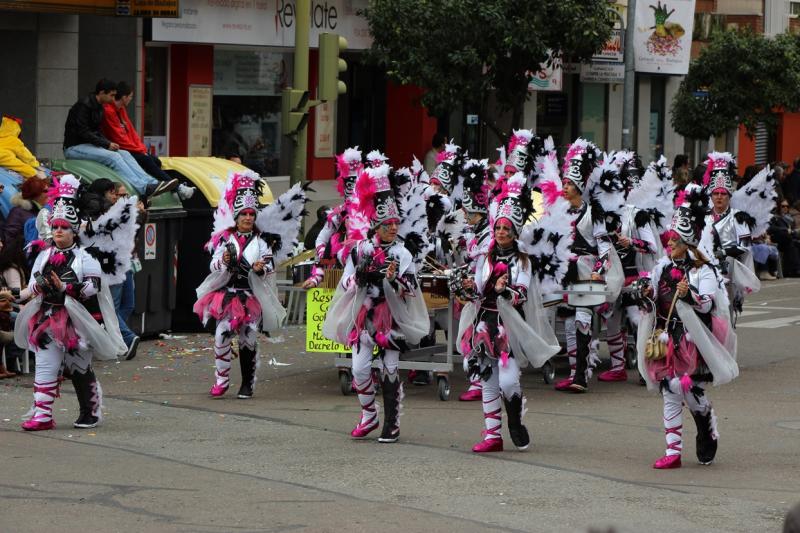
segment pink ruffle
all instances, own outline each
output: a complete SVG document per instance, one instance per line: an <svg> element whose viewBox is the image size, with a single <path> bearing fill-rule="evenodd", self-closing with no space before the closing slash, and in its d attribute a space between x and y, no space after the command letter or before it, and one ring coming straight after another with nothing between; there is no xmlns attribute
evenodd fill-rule
<svg viewBox="0 0 800 533"><path fill-rule="evenodd" d="M238 297L232 297L226 305L224 302L227 290L218 290L205 295L197 301L193 307L193 311L202 319L207 311L210 316L219 321L226 319L230 321L232 330L236 330L242 325L248 323L257 323L261 318L261 307L254 295L248 295L244 306Z"/></svg>
<svg viewBox="0 0 800 533"><path fill-rule="evenodd" d="M68 351L73 351L78 349L80 343L80 339L69 317L66 307L60 306L55 308L49 317L43 317L42 312L38 312L29 320L29 343L36 348L40 348L39 339L46 334L58 344L63 347Z"/></svg>

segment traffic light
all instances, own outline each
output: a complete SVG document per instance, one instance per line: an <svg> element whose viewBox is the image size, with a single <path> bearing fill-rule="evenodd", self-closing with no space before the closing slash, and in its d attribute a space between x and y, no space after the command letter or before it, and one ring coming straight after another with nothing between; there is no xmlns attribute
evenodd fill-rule
<svg viewBox="0 0 800 533"><path fill-rule="evenodd" d="M308 111L306 107L309 95L309 91L298 90L290 88L286 88L282 90L281 115L281 126L283 135L290 135L304 128L308 120Z"/></svg>
<svg viewBox="0 0 800 533"><path fill-rule="evenodd" d="M347 71L347 63L339 57L340 51L347 49L347 42L345 38L333 33L321 33L319 36L319 81L317 98L321 101L335 101L339 94L345 94L347 89L345 83L339 79L339 73Z"/></svg>

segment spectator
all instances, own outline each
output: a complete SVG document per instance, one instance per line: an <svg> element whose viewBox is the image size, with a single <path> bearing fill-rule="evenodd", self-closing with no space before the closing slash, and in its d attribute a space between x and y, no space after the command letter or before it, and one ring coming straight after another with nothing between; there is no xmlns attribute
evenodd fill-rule
<svg viewBox="0 0 800 533"><path fill-rule="evenodd" d="M315 249L315 245L318 234L325 225L327 220L327 213L330 208L327 206L323 205L316 210L317 219L313 225L309 229L304 238L304 246L305 250L311 250Z"/></svg>
<svg viewBox="0 0 800 533"><path fill-rule="evenodd" d="M689 160L688 155L684 154L679 154L675 156L672 170L673 176L680 171L683 170L685 171L688 179L689 170Z"/></svg>
<svg viewBox="0 0 800 533"><path fill-rule="evenodd" d="M782 256L783 266L783 273L785 277L796 277L800 276L800 235L797 229L794 218L790 212L790 205L788 199L778 199L778 213L773 218L768 229L768 233L771 239L777 246Z"/></svg>
<svg viewBox="0 0 800 533"><path fill-rule="evenodd" d="M101 125L101 130L105 137L119 146L121 150L128 151L143 170L153 177L166 183L174 179L161 169L161 160L156 156L150 155L130 120L127 111L127 107L133 99L133 89L124 81L117 84L113 103L103 103L103 109L104 113ZM177 187L179 199L185 200L191 197L196 189L180 183Z"/></svg>
<svg viewBox="0 0 800 533"><path fill-rule="evenodd" d="M13 342L13 334L14 324L19 308L18 304L14 303L27 286L26 275L26 261L21 247L7 247L0 250L0 342L4 347L7 368L0 367L0 378L14 376L23 369L21 365L25 352ZM7 376L1 375L4 370Z"/></svg>
<svg viewBox="0 0 800 533"><path fill-rule="evenodd" d="M21 133L21 127L22 123L21 119L3 115L0 124L0 166L16 172L25 178L36 177L43 179L47 178L36 158L25 146L19 137Z"/></svg>
<svg viewBox="0 0 800 533"><path fill-rule="evenodd" d="M2 230L2 239L6 247L17 247L22 248L24 242L23 227L28 219L34 218L47 200L48 180L33 177L25 180L20 187L20 192L12 197L12 206Z"/></svg>
<svg viewBox="0 0 800 533"><path fill-rule="evenodd" d="M777 280L777 269L780 258L778 249L771 241L768 236L753 240L751 248L756 272L760 280L765 281Z"/></svg>
<svg viewBox="0 0 800 533"><path fill-rule="evenodd" d="M786 177L784 189L784 195L789 201L790 205L792 205L796 202L800 201L800 155L793 161L793 171Z"/></svg>
<svg viewBox="0 0 800 533"><path fill-rule="evenodd" d="M425 171L431 175L437 164L437 155L444 150L445 144L445 139L443 135L437 132L433 135L431 143L433 147L425 154L423 165Z"/></svg>
<svg viewBox="0 0 800 533"><path fill-rule="evenodd" d="M746 167L743 175L741 178L737 179L736 188L740 189L752 180L754 176L764 168L764 164L754 164Z"/></svg>
<svg viewBox="0 0 800 533"><path fill-rule="evenodd" d="M680 167L673 171L672 178L676 193L684 189L689 181L689 169L684 167Z"/></svg>
<svg viewBox="0 0 800 533"><path fill-rule="evenodd" d="M65 125L64 141L63 145L65 157L72 159L83 159L95 161L105 165L118 172L123 177L143 196L155 196L173 190L178 184L178 180L173 179L165 182L159 182L144 171L128 151L120 149L119 144L109 141L100 131L103 115L103 104L112 103L116 94L116 84L106 79L102 79L97 84L94 92L76 102L70 110Z"/></svg>
<svg viewBox="0 0 800 533"><path fill-rule="evenodd" d="M773 177L775 181L775 188L779 198L784 198L786 195L786 191L787 187L786 180L788 165L781 161L771 164L771 168L773 169Z"/></svg>

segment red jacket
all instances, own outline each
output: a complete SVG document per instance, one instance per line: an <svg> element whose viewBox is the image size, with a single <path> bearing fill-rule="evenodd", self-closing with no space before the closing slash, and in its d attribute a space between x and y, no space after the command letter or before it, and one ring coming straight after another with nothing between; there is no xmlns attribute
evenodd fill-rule
<svg viewBox="0 0 800 533"><path fill-rule="evenodd" d="M117 107L112 103L108 103L104 105L104 113L101 125L101 130L107 139L118 144L120 148L130 152L147 153L146 147L138 135L130 119L124 106Z"/></svg>

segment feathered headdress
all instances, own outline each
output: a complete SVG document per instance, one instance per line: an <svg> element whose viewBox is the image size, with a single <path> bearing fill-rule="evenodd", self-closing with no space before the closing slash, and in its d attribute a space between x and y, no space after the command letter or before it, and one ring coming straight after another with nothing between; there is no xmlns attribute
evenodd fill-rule
<svg viewBox="0 0 800 533"><path fill-rule="evenodd" d="M339 193L343 198L348 199L352 198L356 179L363 166L361 151L356 147L352 148L347 148L343 153L336 155L337 169L337 189Z"/></svg>
<svg viewBox="0 0 800 533"><path fill-rule="evenodd" d="M465 156L463 149L459 146L451 143L447 143L444 150L437 155L437 165L430 177L430 183L433 185L438 185L444 189L448 195L452 193L455 186L463 164Z"/></svg>
<svg viewBox="0 0 800 533"><path fill-rule="evenodd" d="M676 209L669 229L689 246L698 246L704 226L709 197L705 189L697 184L691 183L679 194L676 200Z"/></svg>
<svg viewBox="0 0 800 533"><path fill-rule="evenodd" d="M638 186L639 183L643 177L645 171L641 159L637 153L629 150L622 150L610 154L619 170L621 178L626 190L629 191Z"/></svg>
<svg viewBox="0 0 800 533"><path fill-rule="evenodd" d="M736 168L735 158L728 152L710 152L706 161L706 169L703 179L703 185L707 190L709 194L721 191L726 192L730 195L733 193Z"/></svg>
<svg viewBox="0 0 800 533"><path fill-rule="evenodd" d="M80 231L80 241L85 250L99 262L101 269L103 282L109 285L115 285L123 282L130 268L132 255L136 241L135 236L138 228L137 219L138 212L137 207L138 198L134 197L120 198L103 214L95 220L89 222Z"/></svg>
<svg viewBox="0 0 800 533"><path fill-rule="evenodd" d="M470 159L465 164L463 170L463 198L462 203L464 210L470 213L479 213L486 214L488 211L489 197L489 186L487 182L488 166L488 160L485 159L481 160Z"/></svg>
<svg viewBox="0 0 800 533"><path fill-rule="evenodd" d="M493 199L490 208L490 225L493 229L497 221L501 219L506 219L511 222L517 236L521 234L522 229L533 211L533 207L530 190L527 186L527 178L519 171L504 183L502 192Z"/></svg>
<svg viewBox="0 0 800 533"><path fill-rule="evenodd" d="M372 150L367 154L366 158L366 166L372 168L376 168L381 166L385 164L388 165L389 159L387 156L378 150Z"/></svg>
<svg viewBox="0 0 800 533"><path fill-rule="evenodd" d="M622 211L625 204L625 187L619 171L611 157L605 157L593 176L588 186L588 200L592 208L592 216L593 222L604 222L608 231L615 231L620 226Z"/></svg>
<svg viewBox="0 0 800 533"><path fill-rule="evenodd" d="M81 190L82 186L79 180L73 174L65 174L58 177L53 177L53 184L49 189L47 194L48 198L48 202L52 207L50 213L49 222L50 226L57 222L67 222L73 231L77 232L81 222L79 209L77 203Z"/></svg>
<svg viewBox="0 0 800 533"><path fill-rule="evenodd" d="M244 209L253 209L257 212L261 206L258 198L264 185L263 181L258 174L249 170L230 173L213 216L214 222L211 238L205 245L206 249L212 253L223 235L235 225L235 218Z"/></svg>
<svg viewBox="0 0 800 533"><path fill-rule="evenodd" d="M400 221L400 213L395 196L395 191L390 180L390 167L384 164L375 168L366 168L360 174L356 183L356 195L358 199L358 208L375 226L392 219Z"/></svg>
<svg viewBox="0 0 800 533"><path fill-rule="evenodd" d="M504 165L514 166L517 171L522 172L528 177L534 169L536 158L544 155L544 143L541 137L537 136L533 131L526 129L514 130L508 145L508 157Z"/></svg>
<svg viewBox="0 0 800 533"><path fill-rule="evenodd" d="M568 179L577 187L580 192L583 192L592 173L600 163L602 152L591 142L582 138L578 138L571 144L566 153L562 170L563 174L563 179Z"/></svg>

